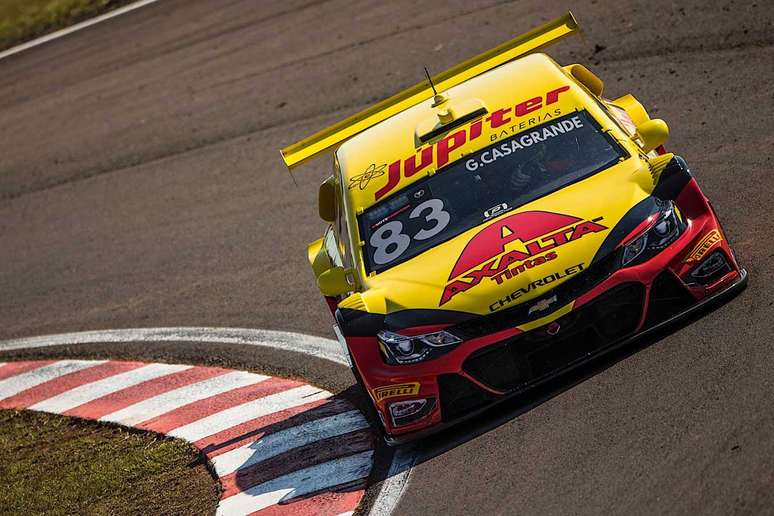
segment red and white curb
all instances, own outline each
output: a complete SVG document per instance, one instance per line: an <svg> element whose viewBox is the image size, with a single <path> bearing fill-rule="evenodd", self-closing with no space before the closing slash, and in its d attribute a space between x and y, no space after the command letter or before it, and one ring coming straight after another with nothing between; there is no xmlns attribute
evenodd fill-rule
<svg viewBox="0 0 774 516"><path fill-rule="evenodd" d="M361 500L372 465L373 439L367 420L349 402L303 382L214 367L104 360L38 360L0 363L0 408L29 409L120 424L185 439L204 452L213 464L223 488L217 514L228 515L255 514L350 514Z"/></svg>
<svg viewBox="0 0 774 516"><path fill-rule="evenodd" d="M212 327L160 327L152 328L110 329L48 335L13 339L0 341L0 351L5 351L56 346L118 342L125 344L152 342L161 342L183 344L189 342L224 343L283 350L312 356L342 365L347 366L348 362L338 342L330 339L289 332L244 328ZM404 446L396 449L386 478L382 483L369 512L370 516L389 516L396 507L409 482L413 467L417 460L417 454L413 448Z"/></svg>

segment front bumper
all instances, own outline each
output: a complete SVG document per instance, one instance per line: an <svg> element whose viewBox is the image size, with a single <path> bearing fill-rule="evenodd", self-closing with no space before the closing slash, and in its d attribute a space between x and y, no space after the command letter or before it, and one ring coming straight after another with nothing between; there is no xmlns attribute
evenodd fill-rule
<svg viewBox="0 0 774 516"><path fill-rule="evenodd" d="M607 346L585 355L520 388L498 395L480 396L470 401L466 411L455 418L444 419L439 423L410 433L394 435L385 433L385 441L391 446L399 445L431 435L469 419L492 407L508 400L528 390L568 372L590 361L601 357L637 340L699 312L706 307L725 298L731 298L746 287L748 275L745 269L741 268L733 281L720 290L685 309L651 326L642 329L634 334L614 342ZM465 392L469 387L460 388L463 384L451 378L464 378L460 375L439 375L439 382L443 382L442 378L447 378L447 388Z"/></svg>
<svg viewBox="0 0 774 516"><path fill-rule="evenodd" d="M475 325L475 332L455 349L438 358L413 365L393 366L385 364L380 355L375 337L347 337L347 343L356 366L383 422L388 443L395 444L415 439L467 419L492 406L535 387L580 365L704 308L707 304L743 289L747 280L747 273L738 264L713 211L693 180L682 200L690 219L689 227L675 242L656 256L640 265L604 271L572 294L572 302L558 306L552 313L514 329L513 325ZM415 422L396 427L390 419L389 404L417 398L433 399L434 406ZM702 285L691 282L691 273L714 253L721 253L729 267ZM713 232L723 236L706 249L700 262L688 260L707 235ZM442 327L412 328L418 333L437 330ZM578 277L592 278L590 268Z"/></svg>

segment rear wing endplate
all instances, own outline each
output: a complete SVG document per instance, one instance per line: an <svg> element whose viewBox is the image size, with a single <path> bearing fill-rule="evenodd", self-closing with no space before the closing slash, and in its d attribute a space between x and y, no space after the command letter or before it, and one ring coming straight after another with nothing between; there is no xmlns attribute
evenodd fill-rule
<svg viewBox="0 0 774 516"><path fill-rule="evenodd" d="M387 119L408 108L433 97L433 91L426 80L362 111L281 150L282 157L286 165L291 171L296 167L336 147L348 139L382 121ZM572 13L564 15L432 77L432 80L438 91L445 91L469 79L529 53L537 51L579 31L579 27Z"/></svg>

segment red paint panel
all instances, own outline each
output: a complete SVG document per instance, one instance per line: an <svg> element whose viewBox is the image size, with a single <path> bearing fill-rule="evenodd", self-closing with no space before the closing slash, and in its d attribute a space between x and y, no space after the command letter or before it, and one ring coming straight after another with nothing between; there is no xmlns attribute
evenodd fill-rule
<svg viewBox="0 0 774 516"><path fill-rule="evenodd" d="M364 494L364 489L358 489L356 490L338 493L330 492L323 493L307 498L297 500L287 504L278 505L274 505L253 513L250 516L288 516L286 515L302 516L337 515L343 513L354 511Z"/></svg>
<svg viewBox="0 0 774 516"><path fill-rule="evenodd" d="M106 415L134 404L175 389L228 373L230 370L220 368L204 367L195 367L190 369L152 379L97 399L65 412L65 414L90 419L98 419Z"/></svg>
<svg viewBox="0 0 774 516"><path fill-rule="evenodd" d="M0 380L2 380L20 374L54 363L54 360L48 360L44 361L34 361L12 362L6 364L0 367Z"/></svg>
<svg viewBox="0 0 774 516"><path fill-rule="evenodd" d="M73 372L53 379L0 401L0 408L24 408L53 397L80 386L103 379L144 366L146 364L139 362L108 362L82 370Z"/></svg>
<svg viewBox="0 0 774 516"><path fill-rule="evenodd" d="M300 382L276 378L270 378L259 383L239 388L208 398L190 404L137 425L138 428L164 433L224 410L256 399L278 393L286 390L304 385Z"/></svg>

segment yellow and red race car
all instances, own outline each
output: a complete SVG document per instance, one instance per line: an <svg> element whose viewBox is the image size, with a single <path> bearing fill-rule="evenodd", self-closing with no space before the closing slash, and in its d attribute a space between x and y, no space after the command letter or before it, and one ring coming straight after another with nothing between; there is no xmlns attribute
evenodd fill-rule
<svg viewBox="0 0 774 516"><path fill-rule="evenodd" d="M320 187L319 214L331 224L323 238L309 245L309 258L319 286L336 318L335 328L357 378L371 396L389 442L399 442L454 423L516 393L520 393L598 355L699 308L710 300L744 287L747 275L737 262L717 218L683 159L664 150L668 132L665 122L651 118L631 94L612 100L603 97L603 82L581 64L562 66L538 50L579 30L571 13L453 68L283 150L284 161L291 169L323 153L334 152L333 174Z"/></svg>

